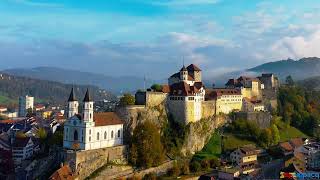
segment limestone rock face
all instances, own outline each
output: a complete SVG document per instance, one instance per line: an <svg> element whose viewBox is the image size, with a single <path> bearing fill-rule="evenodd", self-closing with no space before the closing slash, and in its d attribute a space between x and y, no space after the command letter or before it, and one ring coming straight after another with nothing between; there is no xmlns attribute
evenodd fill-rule
<svg viewBox="0 0 320 180"><path fill-rule="evenodd" d="M131 136L134 130L138 123L143 122L149 120L153 122L158 125L159 129L160 130L167 120L168 122L167 110L163 102L162 104L154 107L137 106L130 106L118 108L116 111L119 116L125 121L124 124L125 133L124 134L125 142ZM188 124L186 129L187 129L185 138L184 143L181 150L182 155L187 156L194 154L195 152L200 151L209 140L216 128L224 124L227 120L227 116L213 116L201 120L197 122Z"/></svg>
<svg viewBox="0 0 320 180"><path fill-rule="evenodd" d="M227 117L225 116L218 116L207 119L203 119L199 121L194 123L190 123L187 131L184 143L182 147L181 152L184 156L189 156L194 154L197 152L202 150L202 149L207 143L215 131L215 129L221 126L227 121Z"/></svg>

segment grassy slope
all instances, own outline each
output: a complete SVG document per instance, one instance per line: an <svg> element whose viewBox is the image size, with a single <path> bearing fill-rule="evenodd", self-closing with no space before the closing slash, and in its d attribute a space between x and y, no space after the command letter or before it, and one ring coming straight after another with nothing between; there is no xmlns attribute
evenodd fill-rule
<svg viewBox="0 0 320 180"><path fill-rule="evenodd" d="M221 137L216 131L212 136L209 141L201 151L195 154L194 158L199 159L211 159L219 157L221 153Z"/></svg>
<svg viewBox="0 0 320 180"><path fill-rule="evenodd" d="M242 146L251 144L256 145L256 143L252 141L247 140L243 138L238 137L232 134L229 134L225 135L223 142L224 148L225 151L232 150L233 150L239 147L243 147Z"/></svg>
<svg viewBox="0 0 320 180"><path fill-rule="evenodd" d="M277 119L276 122L275 122L279 130L280 136L280 142L286 141L292 138L301 137L305 138L309 136L306 135L302 132L296 128L291 126L288 127L287 128L285 123L279 119Z"/></svg>

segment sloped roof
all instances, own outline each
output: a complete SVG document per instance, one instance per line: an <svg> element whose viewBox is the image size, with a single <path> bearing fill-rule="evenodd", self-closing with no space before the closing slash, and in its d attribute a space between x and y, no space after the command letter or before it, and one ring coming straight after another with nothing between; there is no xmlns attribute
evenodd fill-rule
<svg viewBox="0 0 320 180"><path fill-rule="evenodd" d="M201 71L201 69L195 65L194 64L190 64L187 68L188 71Z"/></svg>
<svg viewBox="0 0 320 180"><path fill-rule="evenodd" d="M295 148L302 146L304 143L303 139L301 138L294 138L289 141L291 145Z"/></svg>
<svg viewBox="0 0 320 180"><path fill-rule="evenodd" d="M15 147L26 147L26 146L31 139L30 137L25 137L27 138L16 138L13 143L12 146Z"/></svg>
<svg viewBox="0 0 320 180"><path fill-rule="evenodd" d="M72 88L68 99L68 102L77 101L77 99L74 92L74 88Z"/></svg>
<svg viewBox="0 0 320 180"><path fill-rule="evenodd" d="M49 178L51 180L74 180L75 178L75 177L72 172L71 168L67 165L65 165L63 166L52 174Z"/></svg>
<svg viewBox="0 0 320 180"><path fill-rule="evenodd" d="M217 88L215 89L206 89L206 93L205 98L208 100L212 100L223 95L241 95L241 90L237 89L229 88Z"/></svg>
<svg viewBox="0 0 320 180"><path fill-rule="evenodd" d="M171 95L186 96L190 96L196 94L194 93L199 93L199 90L203 87L204 87L202 82L197 82L192 86L191 86L185 82L181 81L181 82L176 83L170 86L170 93Z"/></svg>
<svg viewBox="0 0 320 180"><path fill-rule="evenodd" d="M170 91L170 86L166 84L164 85L162 85L162 92L165 93L169 93Z"/></svg>
<svg viewBox="0 0 320 180"><path fill-rule="evenodd" d="M92 102L93 101L90 94L89 89L87 89L83 102Z"/></svg>
<svg viewBox="0 0 320 180"><path fill-rule="evenodd" d="M95 113L93 114L93 118L95 122L95 126L101 126L114 125L123 124L123 123L119 117L113 112L105 112L101 113Z"/></svg>
<svg viewBox="0 0 320 180"><path fill-rule="evenodd" d="M281 142L283 143L279 143L280 148L286 151L290 151L289 152L294 150L294 149L290 143L288 142Z"/></svg>

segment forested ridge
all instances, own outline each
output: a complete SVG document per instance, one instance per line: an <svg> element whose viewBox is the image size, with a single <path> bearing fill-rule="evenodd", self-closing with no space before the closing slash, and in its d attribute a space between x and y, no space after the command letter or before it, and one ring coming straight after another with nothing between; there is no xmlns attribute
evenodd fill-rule
<svg viewBox="0 0 320 180"><path fill-rule="evenodd" d="M86 90L88 87L92 95L95 100L111 99L116 98L112 94L105 90L99 88L95 86L87 85L79 85L65 84L57 82L51 81L28 78L26 77L14 76L2 73L0 76L0 97L11 103L17 103L19 96L26 95L34 96L36 101L40 102L39 101L47 103L56 104L65 104L68 98L71 88L74 87L77 97L80 102L83 98ZM6 103L5 101L0 103Z"/></svg>

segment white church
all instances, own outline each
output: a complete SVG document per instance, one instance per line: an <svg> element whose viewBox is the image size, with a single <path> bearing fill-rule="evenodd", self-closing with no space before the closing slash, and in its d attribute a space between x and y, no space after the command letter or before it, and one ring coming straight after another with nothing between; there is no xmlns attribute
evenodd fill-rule
<svg viewBox="0 0 320 180"><path fill-rule="evenodd" d="M79 103L72 88L68 101L68 118L64 125L64 139L63 144L64 148L68 149L81 150L89 150L117 146L123 144L123 123L120 119L114 112L98 113L94 113L93 101L88 90L85 95L83 102L83 112L81 115L79 112Z"/></svg>

